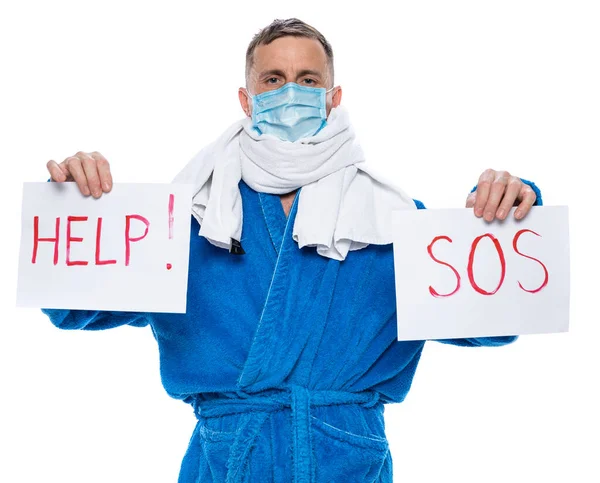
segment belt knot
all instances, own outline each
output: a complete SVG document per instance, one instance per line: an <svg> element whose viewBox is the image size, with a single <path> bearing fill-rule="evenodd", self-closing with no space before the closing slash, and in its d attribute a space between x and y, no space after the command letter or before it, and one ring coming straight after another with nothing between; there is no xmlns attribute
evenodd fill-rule
<svg viewBox="0 0 600 483"><path fill-rule="evenodd" d="M314 483L314 470L312 462L311 429L311 407L354 404L369 408L373 407L380 402L379 393L372 391L354 393L346 391L324 390L313 390L297 385L292 385L284 390L266 391L256 394L238 393L238 397L221 397L205 400L194 399L193 406L196 417L215 417L243 413L228 459L226 483L242 483L243 472L252 447L262 427L272 412L290 408L292 415L292 427L293 483Z"/></svg>

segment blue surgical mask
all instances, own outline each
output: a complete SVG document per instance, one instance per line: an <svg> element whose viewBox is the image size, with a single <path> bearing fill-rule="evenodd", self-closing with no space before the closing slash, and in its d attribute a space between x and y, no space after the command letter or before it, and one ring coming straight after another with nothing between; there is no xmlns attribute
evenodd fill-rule
<svg viewBox="0 0 600 483"><path fill-rule="evenodd" d="M293 142L299 139L317 134L326 124L326 96L333 88L328 91L324 88L301 86L296 83L290 82L278 89L251 96L252 102L252 118L253 126L258 134L271 134L285 141Z"/></svg>

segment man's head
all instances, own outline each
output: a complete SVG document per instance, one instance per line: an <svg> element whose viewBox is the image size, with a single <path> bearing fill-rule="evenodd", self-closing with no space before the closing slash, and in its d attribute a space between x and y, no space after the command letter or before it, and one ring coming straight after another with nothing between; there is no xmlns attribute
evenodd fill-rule
<svg viewBox="0 0 600 483"><path fill-rule="evenodd" d="M252 106L250 96L277 89L290 82L307 87L322 87L329 89L333 87L334 77L333 52L330 44L319 31L298 19L293 18L285 20L276 20L256 34L249 45L246 54L246 88L240 88L238 93L241 106L247 116L251 116ZM342 89L338 86L327 95L327 116L332 107L337 107L341 101Z"/></svg>

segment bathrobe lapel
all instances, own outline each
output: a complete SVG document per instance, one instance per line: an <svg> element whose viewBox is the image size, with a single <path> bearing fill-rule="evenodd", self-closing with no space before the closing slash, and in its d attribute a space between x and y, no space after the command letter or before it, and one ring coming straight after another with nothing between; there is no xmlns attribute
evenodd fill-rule
<svg viewBox="0 0 600 483"><path fill-rule="evenodd" d="M240 389L252 392L274 387L291 377L294 384L305 384L309 382L311 368L325 324L339 268L339 261L317 255L315 248L307 247L301 250L291 236L301 194L301 188L295 198L287 219L278 196L259 192L259 200L270 238L264 242L272 244L275 261L271 282L249 353L238 382Z"/></svg>

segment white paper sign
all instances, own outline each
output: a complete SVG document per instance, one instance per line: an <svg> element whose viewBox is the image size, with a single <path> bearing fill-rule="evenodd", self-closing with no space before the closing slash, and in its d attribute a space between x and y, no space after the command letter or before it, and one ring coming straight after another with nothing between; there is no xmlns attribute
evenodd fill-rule
<svg viewBox="0 0 600 483"><path fill-rule="evenodd" d="M143 184L115 183L110 193L103 194L99 199L82 196L75 182L63 183L24 183L23 191L21 240L17 296L17 305L25 307L185 313L188 275L191 205L191 186L183 184Z"/></svg>
<svg viewBox="0 0 600 483"><path fill-rule="evenodd" d="M409 210L394 212L394 258L397 310L398 340L446 339L561 332L568 331L569 307L569 249L568 208L564 206L552 207L534 207L521 222L514 219L514 207L505 221L488 222L473 215L473 209Z"/></svg>

